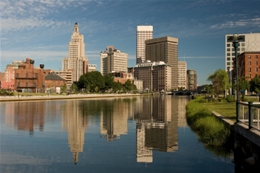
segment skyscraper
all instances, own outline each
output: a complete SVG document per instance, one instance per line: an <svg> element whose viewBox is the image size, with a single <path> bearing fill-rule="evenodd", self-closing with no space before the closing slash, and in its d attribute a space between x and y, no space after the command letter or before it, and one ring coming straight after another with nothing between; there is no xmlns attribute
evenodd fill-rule
<svg viewBox="0 0 260 173"><path fill-rule="evenodd" d="M187 84L186 80L186 77L187 65L186 61L178 61L178 88L181 88L186 89L186 82Z"/></svg>
<svg viewBox="0 0 260 173"><path fill-rule="evenodd" d="M117 49L116 49L112 46L108 46L106 50L105 51L100 53L100 71L102 75L104 75L108 74L112 72L127 72L128 60L128 54L124 53Z"/></svg>
<svg viewBox="0 0 260 173"><path fill-rule="evenodd" d="M153 37L153 26L148 25L146 26L137 26L136 35L136 64L144 62L145 58L145 40L152 39Z"/></svg>
<svg viewBox="0 0 260 173"><path fill-rule="evenodd" d="M239 36L243 36L244 38L244 40L239 42L238 50L237 51L237 55L244 53L242 52L260 51L260 33L250 33L246 34L238 34ZM225 71L232 70L234 66L233 63L233 58L235 58L235 53L232 42L229 42L228 39L231 36L233 36L233 34L226 34L225 37Z"/></svg>
<svg viewBox="0 0 260 173"><path fill-rule="evenodd" d="M177 89L178 85L178 38L175 38L166 36L166 37L157 38L148 40L145 41L146 46L145 51L146 51L145 55L145 59L148 60L153 61L151 62L163 61L171 66L171 88L174 89L174 88Z"/></svg>
<svg viewBox="0 0 260 173"><path fill-rule="evenodd" d="M78 81L79 77L85 73L88 65L88 60L86 56L85 55L85 49L84 36L79 32L79 28L77 23L75 23L74 28L74 32L72 33L71 40L69 43L69 50L68 57L64 58L63 57L62 66L62 71L67 71L70 69L72 69L72 81Z"/></svg>

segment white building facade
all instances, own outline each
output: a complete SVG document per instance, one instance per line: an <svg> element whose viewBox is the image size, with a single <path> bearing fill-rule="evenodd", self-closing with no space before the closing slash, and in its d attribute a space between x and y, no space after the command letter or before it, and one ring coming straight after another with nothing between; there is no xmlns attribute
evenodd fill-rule
<svg viewBox="0 0 260 173"><path fill-rule="evenodd" d="M153 26L147 25L148 26L141 25L143 26L137 26L136 35L136 64L141 63L145 61L145 40L148 40L153 38Z"/></svg>
<svg viewBox="0 0 260 173"><path fill-rule="evenodd" d="M124 53L119 50L115 49L114 46L108 46L106 50L105 51L100 53L100 71L102 75L105 75L114 72L127 72L128 60L128 54Z"/></svg>
<svg viewBox="0 0 260 173"><path fill-rule="evenodd" d="M78 24L76 23L74 26L74 32L72 33L71 40L69 43L69 50L68 57L62 59L62 71L67 71L70 69L72 69L72 81L78 81L79 77L84 74L84 69L88 68L86 67L84 67L88 64L87 62L88 60L86 56L85 55L85 48L84 37L81 33L80 35Z"/></svg>
<svg viewBox="0 0 260 173"><path fill-rule="evenodd" d="M181 88L186 89L187 80L186 79L187 63L184 61L178 61L178 88Z"/></svg>
<svg viewBox="0 0 260 173"><path fill-rule="evenodd" d="M239 44L237 52L237 56L238 55L246 51L260 51L260 33L249 33L247 34L238 34L238 36L243 36L244 40L240 41ZM228 71L233 69L233 58L235 58L235 53L233 45L233 43L228 41L229 36L233 36L233 34L226 34L225 37L225 70Z"/></svg>

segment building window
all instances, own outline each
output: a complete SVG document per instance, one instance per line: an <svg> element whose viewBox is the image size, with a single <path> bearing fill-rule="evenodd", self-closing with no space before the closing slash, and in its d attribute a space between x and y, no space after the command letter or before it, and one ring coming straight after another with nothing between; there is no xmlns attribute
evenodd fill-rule
<svg viewBox="0 0 260 173"><path fill-rule="evenodd" d="M227 47L230 47L230 44L227 44Z"/></svg>
<svg viewBox="0 0 260 173"><path fill-rule="evenodd" d="M248 61L248 65L251 65L251 61Z"/></svg>
<svg viewBox="0 0 260 173"><path fill-rule="evenodd" d="M230 48L227 48L227 51L230 51Z"/></svg>
<svg viewBox="0 0 260 173"><path fill-rule="evenodd" d="M18 87L20 87L20 82L18 82Z"/></svg>
<svg viewBox="0 0 260 173"><path fill-rule="evenodd" d="M20 77L19 76L18 72L17 74L16 72L16 78Z"/></svg>
<svg viewBox="0 0 260 173"><path fill-rule="evenodd" d="M230 56L230 53L227 53L227 56Z"/></svg>
<svg viewBox="0 0 260 173"><path fill-rule="evenodd" d="M26 73L26 78L28 78L28 73Z"/></svg>
<svg viewBox="0 0 260 173"><path fill-rule="evenodd" d="M249 66L248 71L251 72L251 68Z"/></svg>
<svg viewBox="0 0 260 173"><path fill-rule="evenodd" d="M258 61L256 61L255 64L258 65Z"/></svg>
<svg viewBox="0 0 260 173"><path fill-rule="evenodd" d="M258 68L255 68L255 72L258 72Z"/></svg>
<svg viewBox="0 0 260 173"><path fill-rule="evenodd" d="M255 55L255 58L258 59L258 55Z"/></svg>
<svg viewBox="0 0 260 173"><path fill-rule="evenodd" d="M251 59L251 55L248 55L248 58Z"/></svg>
<svg viewBox="0 0 260 173"><path fill-rule="evenodd" d="M230 58L227 58L228 61L230 61Z"/></svg>

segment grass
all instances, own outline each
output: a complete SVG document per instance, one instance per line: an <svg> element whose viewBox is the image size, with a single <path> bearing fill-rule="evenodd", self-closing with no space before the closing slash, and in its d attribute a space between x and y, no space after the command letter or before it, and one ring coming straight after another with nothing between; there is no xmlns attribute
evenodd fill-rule
<svg viewBox="0 0 260 173"><path fill-rule="evenodd" d="M220 114L224 117L230 119L234 121L236 120L236 106L235 102L228 103L220 102L216 102L214 103L210 102L208 103L202 103L203 106L212 112L213 111L214 111Z"/></svg>
<svg viewBox="0 0 260 173"><path fill-rule="evenodd" d="M230 130L212 114L210 110L206 107L206 103L201 104L200 101L202 100L198 99L196 99L191 101L187 103L186 109L187 121L192 130L197 134L200 141L207 145L219 146L224 145L226 141L230 134Z"/></svg>

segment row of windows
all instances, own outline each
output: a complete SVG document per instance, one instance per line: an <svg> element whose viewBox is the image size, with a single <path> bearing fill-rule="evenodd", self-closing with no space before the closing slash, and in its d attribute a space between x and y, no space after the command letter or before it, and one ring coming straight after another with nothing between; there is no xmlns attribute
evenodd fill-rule
<svg viewBox="0 0 260 173"><path fill-rule="evenodd" d="M245 46L245 43L238 43L238 46ZM232 47L233 46L232 43L230 45L228 42L227 47Z"/></svg>
<svg viewBox="0 0 260 173"><path fill-rule="evenodd" d="M252 72L250 71L252 70L249 66L248 71L248 72ZM258 68L255 68L255 72L258 72Z"/></svg>

